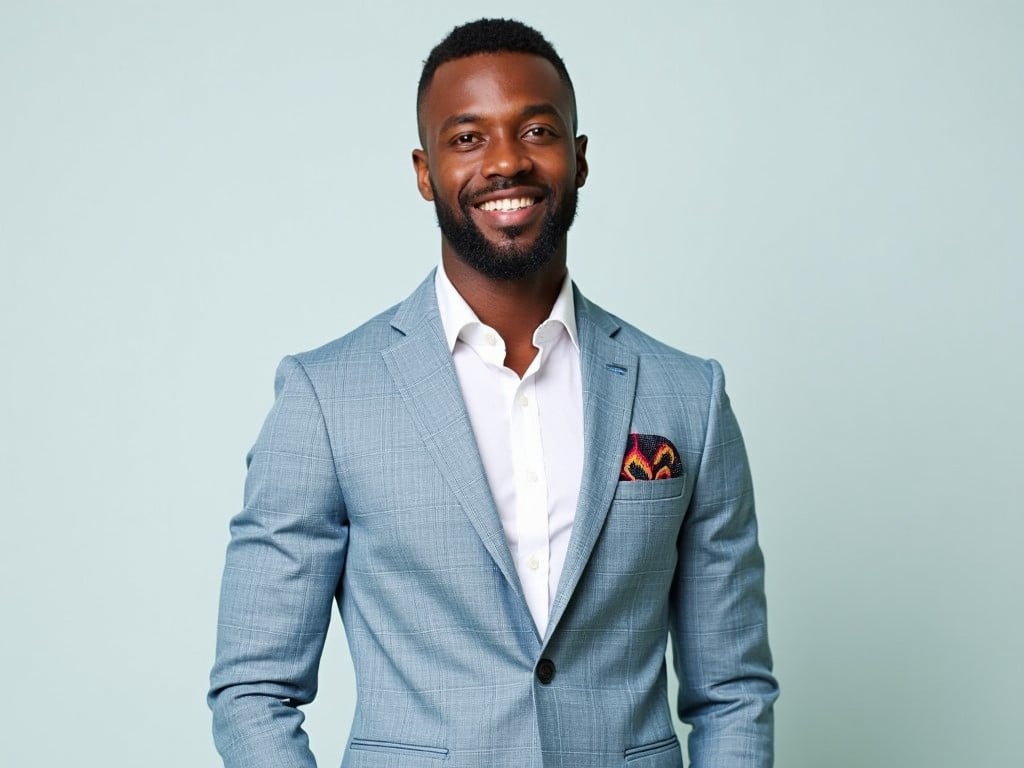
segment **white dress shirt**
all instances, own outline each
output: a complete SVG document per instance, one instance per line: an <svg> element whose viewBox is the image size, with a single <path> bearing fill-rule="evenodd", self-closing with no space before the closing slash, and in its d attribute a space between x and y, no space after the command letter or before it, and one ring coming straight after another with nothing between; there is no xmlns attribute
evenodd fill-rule
<svg viewBox="0 0 1024 768"><path fill-rule="evenodd" d="M583 416L580 359L571 283L567 275L547 320L534 331L533 344L539 351L522 378L504 364L507 347L496 330L482 323L452 284L442 266L437 269L435 283L440 316L485 472L535 625L542 637L545 633L549 615L564 564L579 495L583 458Z"/></svg>

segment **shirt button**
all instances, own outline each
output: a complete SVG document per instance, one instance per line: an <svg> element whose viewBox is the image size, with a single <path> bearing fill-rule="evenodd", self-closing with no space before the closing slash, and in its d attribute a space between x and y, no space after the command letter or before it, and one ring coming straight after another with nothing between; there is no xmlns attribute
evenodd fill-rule
<svg viewBox="0 0 1024 768"><path fill-rule="evenodd" d="M498 341L497 335L492 332L488 332L485 337L486 343L491 346L496 346Z"/></svg>
<svg viewBox="0 0 1024 768"><path fill-rule="evenodd" d="M550 659L542 658L539 662L536 669L536 675L539 681L545 685L551 683L555 675L555 665Z"/></svg>
<svg viewBox="0 0 1024 768"><path fill-rule="evenodd" d="M539 478L538 474L532 470L528 470L526 474L526 477L529 483L536 483Z"/></svg>
<svg viewBox="0 0 1024 768"><path fill-rule="evenodd" d="M540 566L540 562L536 556L531 556L527 562L527 565L530 570L536 571Z"/></svg>
<svg viewBox="0 0 1024 768"><path fill-rule="evenodd" d="M530 401L528 396L524 394L525 395L520 395L518 402L521 407L526 408L530 405Z"/></svg>

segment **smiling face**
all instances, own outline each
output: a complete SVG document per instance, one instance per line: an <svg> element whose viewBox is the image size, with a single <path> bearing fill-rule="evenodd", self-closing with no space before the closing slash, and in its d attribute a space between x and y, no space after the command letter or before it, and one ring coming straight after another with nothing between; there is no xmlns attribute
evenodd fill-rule
<svg viewBox="0 0 1024 768"><path fill-rule="evenodd" d="M485 276L503 280L523 279L547 267L564 270L566 235L576 212L577 190L586 181L586 136L574 137L572 95L550 62L537 55L518 53L486 53L446 62L438 68L418 110L423 149L412 152L419 190L425 199L434 201L442 237L442 250L446 259L457 258Z"/></svg>

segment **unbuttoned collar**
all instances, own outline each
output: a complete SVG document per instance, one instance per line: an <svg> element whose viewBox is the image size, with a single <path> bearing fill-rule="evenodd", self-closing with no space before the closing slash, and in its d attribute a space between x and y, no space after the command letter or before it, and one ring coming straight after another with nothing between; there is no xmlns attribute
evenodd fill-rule
<svg viewBox="0 0 1024 768"><path fill-rule="evenodd" d="M485 330L494 331L483 324L469 305L458 292L448 277L441 262L436 270L435 287L439 312L449 352L454 352L456 342L465 331L467 335L474 335ZM554 303L549 316L535 331L533 337L534 346L541 348L556 339L563 327L578 352L579 346L575 316L575 307L571 279L567 273Z"/></svg>

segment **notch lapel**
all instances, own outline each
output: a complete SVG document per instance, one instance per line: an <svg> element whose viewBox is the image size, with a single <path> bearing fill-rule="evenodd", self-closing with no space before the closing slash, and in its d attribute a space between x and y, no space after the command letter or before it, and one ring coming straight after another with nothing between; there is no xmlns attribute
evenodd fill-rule
<svg viewBox="0 0 1024 768"><path fill-rule="evenodd" d="M383 353L384 360L425 446L443 477L456 497L488 552L526 609L526 602L487 479L438 314L432 271L429 277L396 311L391 325L404 335Z"/></svg>
<svg viewBox="0 0 1024 768"><path fill-rule="evenodd" d="M581 351L581 369L584 423L584 463L577 509L566 557L545 635L545 642L551 635L579 582L607 516L619 477L631 419L637 376L638 356L612 338L620 326L612 317L585 299L574 287L578 332Z"/></svg>

